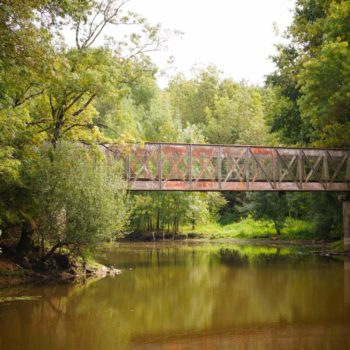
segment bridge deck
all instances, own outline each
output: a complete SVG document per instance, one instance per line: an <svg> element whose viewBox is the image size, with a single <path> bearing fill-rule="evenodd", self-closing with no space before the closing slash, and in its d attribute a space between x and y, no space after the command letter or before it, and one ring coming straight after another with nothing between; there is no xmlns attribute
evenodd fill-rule
<svg viewBox="0 0 350 350"><path fill-rule="evenodd" d="M187 144L157 143L147 143L143 145L131 146L128 152L124 152L125 164L125 174L130 190L197 191L350 191L350 150L298 148L290 148L223 145Z"/></svg>

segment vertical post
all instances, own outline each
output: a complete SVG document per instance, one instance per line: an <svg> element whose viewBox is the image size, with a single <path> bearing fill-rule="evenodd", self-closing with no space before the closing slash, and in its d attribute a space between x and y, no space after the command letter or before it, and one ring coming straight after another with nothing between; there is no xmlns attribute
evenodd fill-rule
<svg viewBox="0 0 350 350"><path fill-rule="evenodd" d="M350 198L348 197L347 196L343 202L343 220L344 240L344 251L349 252L350 252Z"/></svg>
<svg viewBox="0 0 350 350"><path fill-rule="evenodd" d="M271 163L272 169L272 180L274 185L274 189L277 189L276 185L277 183L277 175L276 177L277 171L276 173L277 169L276 154L276 149L272 149L272 165Z"/></svg>
<svg viewBox="0 0 350 350"><path fill-rule="evenodd" d="M188 157L189 157L188 166L188 178L190 190L192 187L192 144L191 144L187 147L189 147L189 151L187 152L189 152Z"/></svg>
<svg viewBox="0 0 350 350"><path fill-rule="evenodd" d="M162 189L162 144L159 144L158 147L158 173L159 189Z"/></svg>
<svg viewBox="0 0 350 350"><path fill-rule="evenodd" d="M246 150L245 168L246 184L247 190L249 190L250 174L250 170L249 172L250 165L251 151L250 147L247 147Z"/></svg>
<svg viewBox="0 0 350 350"><path fill-rule="evenodd" d="M329 152L325 151L323 157L322 177L322 181L324 184L325 189L327 189L329 181L329 174L328 157L328 153Z"/></svg>
<svg viewBox="0 0 350 350"><path fill-rule="evenodd" d="M220 145L219 144L217 151L217 176L218 186L220 190L222 188L221 183L221 172L222 174L221 166L222 150Z"/></svg>
<svg viewBox="0 0 350 350"><path fill-rule="evenodd" d="M300 185L299 188L302 189L303 185L304 170L303 163L303 151L301 150L299 150L298 158L297 162L298 172L298 178L297 176Z"/></svg>
<svg viewBox="0 0 350 350"><path fill-rule="evenodd" d="M280 189L282 184L281 177L282 179L281 172L280 159L280 155L277 149L275 147L275 155L276 159L275 160L276 168L275 172L276 170L275 176L276 174L276 184L278 181L278 186ZM277 186L276 187L277 189Z"/></svg>

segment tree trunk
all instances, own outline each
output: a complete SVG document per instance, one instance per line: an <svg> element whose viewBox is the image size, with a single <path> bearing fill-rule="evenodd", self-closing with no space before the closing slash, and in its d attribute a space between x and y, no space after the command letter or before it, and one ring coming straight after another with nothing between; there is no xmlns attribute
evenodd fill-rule
<svg viewBox="0 0 350 350"><path fill-rule="evenodd" d="M60 138L61 134L61 130L64 124L63 117L64 119L64 112L61 106L58 110L56 110L53 116L56 120L53 133L52 136L51 142L54 149L56 149L56 147L57 143Z"/></svg>
<svg viewBox="0 0 350 350"><path fill-rule="evenodd" d="M41 234L41 255L44 256L45 252L45 245L44 234Z"/></svg>
<svg viewBox="0 0 350 350"><path fill-rule="evenodd" d="M25 220L21 225L21 236L17 246L17 252L21 254L22 255L24 255L30 252L33 246L32 241L33 232L31 222L27 220Z"/></svg>
<svg viewBox="0 0 350 350"><path fill-rule="evenodd" d="M281 229L279 224L275 221L274 220L274 224L277 235L281 235Z"/></svg>
<svg viewBox="0 0 350 350"><path fill-rule="evenodd" d="M158 208L157 213L157 218L156 225L156 229L159 234L160 230L160 211Z"/></svg>
<svg viewBox="0 0 350 350"><path fill-rule="evenodd" d="M42 257L42 261L45 262L48 258L52 256L57 249L63 247L63 246L68 244L64 243L58 242L60 243L58 243L52 247L48 253L44 256Z"/></svg>

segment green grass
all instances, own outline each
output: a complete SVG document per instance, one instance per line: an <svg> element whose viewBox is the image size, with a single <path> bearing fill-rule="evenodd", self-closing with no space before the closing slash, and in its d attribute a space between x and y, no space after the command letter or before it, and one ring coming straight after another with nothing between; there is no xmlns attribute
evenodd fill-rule
<svg viewBox="0 0 350 350"><path fill-rule="evenodd" d="M315 240L320 239L319 235L318 235L314 224L309 222L300 220L292 219L288 218L282 231L282 234L283 238L290 240L300 240L304 239L309 240Z"/></svg>
<svg viewBox="0 0 350 350"><path fill-rule="evenodd" d="M189 234L193 237L203 237L211 239L220 239L237 238L248 239L271 238L277 235L273 222L265 220L254 220L251 216L238 222L222 225L219 223L210 223L196 226L194 230L188 226L182 228L181 233ZM305 239L317 239L313 225L307 222L293 219L288 219L283 230L280 238L288 240Z"/></svg>

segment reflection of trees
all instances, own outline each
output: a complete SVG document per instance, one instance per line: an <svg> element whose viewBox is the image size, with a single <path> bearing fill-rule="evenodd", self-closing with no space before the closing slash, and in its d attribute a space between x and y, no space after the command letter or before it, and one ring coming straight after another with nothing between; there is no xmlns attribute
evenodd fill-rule
<svg viewBox="0 0 350 350"><path fill-rule="evenodd" d="M84 286L58 286L29 289L33 295L43 295L38 301L13 303L1 309L0 326L4 348L47 349L69 348L80 349L125 349L134 337L147 337L193 332L197 334L209 331L218 332L222 330L266 326L274 324L304 324L338 320L342 318L343 296L343 268L341 264L320 263L308 258L297 259L290 265L284 251L262 251L249 254L235 251L215 249L202 249L186 246L182 248L168 247L145 249L132 252L123 251L129 262L134 258L132 271L127 270L117 278L106 278ZM221 258L226 264L219 264Z"/></svg>
<svg viewBox="0 0 350 350"><path fill-rule="evenodd" d="M342 290L342 268L341 264L327 260L323 261L319 257L306 255L288 254L277 248L264 248L257 254L260 248L258 246L253 254L246 254L238 249L220 249L220 255L222 262L232 268L227 269L225 278L227 291L220 295L221 305L217 308L219 321L223 326L232 319L231 324L240 325L253 325L283 323L329 321L332 317L338 319L343 311L343 305L340 301Z"/></svg>

